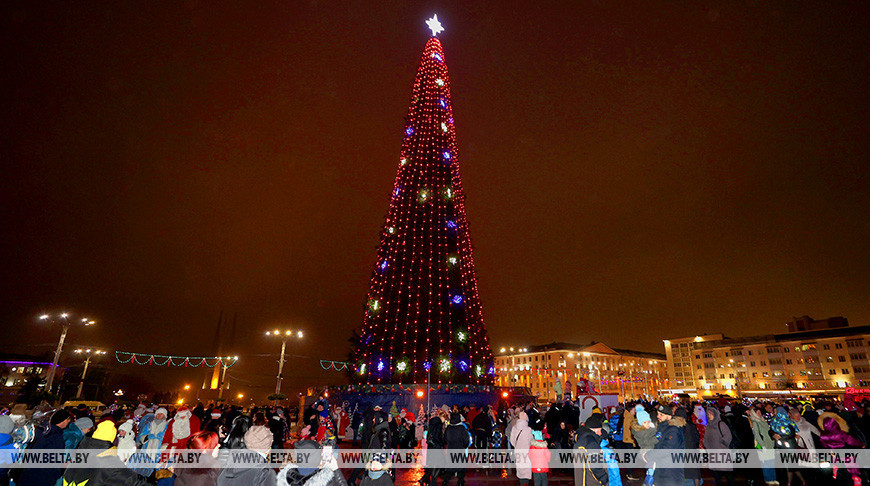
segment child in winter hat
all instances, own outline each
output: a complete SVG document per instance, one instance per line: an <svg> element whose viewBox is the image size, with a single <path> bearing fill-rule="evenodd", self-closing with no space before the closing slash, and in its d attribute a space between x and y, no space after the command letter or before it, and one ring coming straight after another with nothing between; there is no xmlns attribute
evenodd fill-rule
<svg viewBox="0 0 870 486"><path fill-rule="evenodd" d="M652 423L651 418L649 414L646 410L642 405L638 404L635 408L636 412L636 418L638 423L648 428L649 427L645 425L648 421L651 425Z"/></svg>

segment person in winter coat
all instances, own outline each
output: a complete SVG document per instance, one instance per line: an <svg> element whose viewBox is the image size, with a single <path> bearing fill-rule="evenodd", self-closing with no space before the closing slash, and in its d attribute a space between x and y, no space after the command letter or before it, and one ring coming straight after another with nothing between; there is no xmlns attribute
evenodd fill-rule
<svg viewBox="0 0 870 486"><path fill-rule="evenodd" d="M548 482L549 463L551 455L547 443L544 439L542 430L532 430L533 438L530 443L530 459L532 468L533 486L547 486Z"/></svg>
<svg viewBox="0 0 870 486"><path fill-rule="evenodd" d="M685 408L681 407L675 411L674 416L682 419L687 424L683 427L684 437L684 449L688 452L694 452L699 450L700 438L697 429L693 424L688 424L688 413ZM696 486L700 486L701 476L701 469L697 467L688 466L683 469L685 483L690 481Z"/></svg>
<svg viewBox="0 0 870 486"><path fill-rule="evenodd" d="M63 435L63 430L72 422L72 416L65 410L61 409L54 412L50 418L48 426L39 428L28 450L63 450L65 446ZM18 486L53 486L63 474L63 469L59 467L55 468L23 468L19 479L14 483Z"/></svg>
<svg viewBox="0 0 870 486"><path fill-rule="evenodd" d="M450 419L450 423L445 430L444 437L446 449L451 450L466 450L472 445L473 441L472 436L466 424L462 420L460 414L452 413ZM458 481L456 486L463 486L465 482L465 469L460 467L456 468L449 467L445 469L445 475L442 481L442 485L449 481L451 474L456 474Z"/></svg>
<svg viewBox="0 0 870 486"><path fill-rule="evenodd" d="M295 444L295 451L305 453L310 453L312 460L304 463L296 464L291 462L277 473L277 486L347 486L348 484L337 464L334 457L329 454L325 454L318 443L312 440L301 440Z"/></svg>
<svg viewBox="0 0 870 486"><path fill-rule="evenodd" d="M82 417L69 424L64 430L63 433L65 449L70 450L76 449L86 434L90 433L94 426L93 420L88 417Z"/></svg>
<svg viewBox="0 0 870 486"><path fill-rule="evenodd" d="M489 407L485 406L482 411L475 416L471 423L471 426L474 431L474 446L478 449L486 449L490 438L492 434L493 423L489 413Z"/></svg>
<svg viewBox="0 0 870 486"><path fill-rule="evenodd" d="M92 459L94 466L86 468L67 468L63 475L63 484L76 485L84 484L97 486L110 485L145 486L150 484L147 479L127 467L117 454L117 450L112 446L116 436L116 430L114 424L110 421L104 421L99 424L91 437L84 437L77 449L86 450L96 450L101 451Z"/></svg>
<svg viewBox="0 0 870 486"><path fill-rule="evenodd" d="M420 481L422 486L430 485L434 486L437 482L437 477L441 475L441 469L435 467L444 456L443 450L444 446L444 430L446 426L446 413L440 410L429 419L425 437L426 457L424 474Z"/></svg>
<svg viewBox="0 0 870 486"><path fill-rule="evenodd" d="M772 437L774 440L774 449L779 449L794 450L798 448L798 430L797 426L791 419L786 409L780 406L775 409L775 416L769 421ZM793 477L797 476L800 480L802 484L807 484L801 472L793 467L786 466L787 484L791 484Z"/></svg>
<svg viewBox="0 0 870 486"><path fill-rule="evenodd" d="M797 427L798 448L805 448L811 451L816 451L814 436L820 437L820 431L816 426L805 419L800 413L799 409L793 407L789 409L789 416Z"/></svg>
<svg viewBox="0 0 870 486"><path fill-rule="evenodd" d="M585 453L589 457L601 452L601 434L603 433L604 417L601 413L591 414L581 426L576 430L574 449ZM598 463L587 461L574 468L574 486L610 486L610 476L607 467Z"/></svg>
<svg viewBox="0 0 870 486"><path fill-rule="evenodd" d="M236 418L218 456L218 461L223 465L217 479L217 486L275 486L277 479L271 468L263 467L235 467L227 466L227 463L232 457L242 455L248 464L265 464L265 460L262 454L248 447L246 443L246 433L250 430L252 422L249 417L243 415Z"/></svg>
<svg viewBox="0 0 870 486"><path fill-rule="evenodd" d="M845 420L836 414L830 412L826 412L819 415L818 422L822 429L820 439L824 447L831 449L856 448L863 448L864 444L858 439L849 434L849 428ZM861 485L861 478L859 474L859 470L855 468L849 468L848 471L852 476L854 485ZM839 474L839 471L835 469L832 473L835 480Z"/></svg>
<svg viewBox="0 0 870 486"><path fill-rule="evenodd" d="M764 418L761 411L757 407L748 409L747 414L751 424L755 444L755 448L760 450L760 455L762 466L762 477L766 484L771 485L776 483L776 472L773 466L774 462L773 456L771 452L774 448L774 442L771 437L769 424Z"/></svg>
<svg viewBox="0 0 870 486"><path fill-rule="evenodd" d="M218 452L217 447L219 443L219 439L218 434L210 431L200 431L191 435L184 447L187 449L194 450L201 452L200 461L203 467L191 468L178 468L175 472L176 476L174 486L216 486L218 476L220 471L219 464L215 457Z"/></svg>
<svg viewBox="0 0 870 486"><path fill-rule="evenodd" d="M244 436L244 441L247 448L260 453L265 456L270 451L273 441L273 436L272 432L268 427L264 412L258 412L254 415L253 424L246 432Z"/></svg>
<svg viewBox="0 0 870 486"><path fill-rule="evenodd" d="M133 420L127 420L118 427L116 443L119 458L121 461L126 463L129 458L136 452L135 436L133 432L134 423Z"/></svg>
<svg viewBox="0 0 870 486"><path fill-rule="evenodd" d="M714 406L707 407L707 424L703 443L705 449L712 450L730 450L730 445L732 438L731 432L727 424L722 421L720 411ZM721 485L727 479L727 485L734 485L734 480L733 467L727 463L717 464L710 463L709 467L711 472L717 485Z"/></svg>
<svg viewBox="0 0 870 486"><path fill-rule="evenodd" d="M528 422L529 418L527 413L523 410L519 415L511 431L510 440L511 445L516 451L516 474L521 485L528 486L532 478L531 471L531 464L528 458L532 437L532 432Z"/></svg>
<svg viewBox="0 0 870 486"><path fill-rule="evenodd" d="M654 447L654 451L650 455L653 462L659 462L655 459L665 451L685 449L685 434L684 429L688 423L682 418L675 415L671 407L661 403L656 409L658 422L656 430L657 442ZM664 467L656 467L654 473L654 485L659 486L682 486L684 482L684 472L682 468Z"/></svg>

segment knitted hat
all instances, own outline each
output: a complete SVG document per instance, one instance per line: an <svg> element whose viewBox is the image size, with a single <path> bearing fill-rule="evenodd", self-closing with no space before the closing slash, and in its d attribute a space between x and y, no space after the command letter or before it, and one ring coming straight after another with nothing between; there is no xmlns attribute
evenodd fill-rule
<svg viewBox="0 0 870 486"><path fill-rule="evenodd" d="M94 423L93 420L87 417L83 417L75 420L74 424L82 431L89 429L94 427Z"/></svg>
<svg viewBox="0 0 870 486"><path fill-rule="evenodd" d="M102 421L97 427L92 436L94 439L101 440L109 442L113 442L115 440L117 432L114 423L110 421Z"/></svg>
<svg viewBox="0 0 870 486"><path fill-rule="evenodd" d="M636 405L636 418L638 423L642 424L649 421L651 422L651 418L649 414L642 405Z"/></svg>

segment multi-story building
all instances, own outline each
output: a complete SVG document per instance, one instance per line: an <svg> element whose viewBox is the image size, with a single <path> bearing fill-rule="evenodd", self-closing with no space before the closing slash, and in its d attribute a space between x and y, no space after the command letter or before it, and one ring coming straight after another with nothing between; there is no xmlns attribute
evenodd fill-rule
<svg viewBox="0 0 870 486"><path fill-rule="evenodd" d="M569 380L573 387L585 379L594 386L596 392L620 394L620 401L645 395L657 398L660 389L668 388L666 358L663 354L612 348L603 343L577 344L555 342L550 344L524 347L503 347L495 352L495 364L498 376L495 384L501 386L527 386L535 396L542 400L552 400L556 398L554 387L557 380L565 388Z"/></svg>
<svg viewBox="0 0 870 486"><path fill-rule="evenodd" d="M674 339L664 341L668 377L672 388L670 392L674 394L687 394L692 395L697 393L695 377L696 365L693 358L697 354L693 351L698 344L707 341L720 340L725 337L721 334L707 334L690 337Z"/></svg>
<svg viewBox="0 0 870 486"><path fill-rule="evenodd" d="M837 318L815 321L805 316L785 325L792 332L737 338L728 338L718 334L666 340L665 345L669 376L675 388L683 387L702 397L723 394L734 396L752 396L843 394L847 388L870 386L870 365L867 346L870 339L870 326L849 327L845 319Z"/></svg>

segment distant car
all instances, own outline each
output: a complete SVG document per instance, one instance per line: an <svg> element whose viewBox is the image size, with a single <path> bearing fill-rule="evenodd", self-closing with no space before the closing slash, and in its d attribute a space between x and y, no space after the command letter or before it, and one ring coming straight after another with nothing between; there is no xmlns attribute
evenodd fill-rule
<svg viewBox="0 0 870 486"><path fill-rule="evenodd" d="M98 418L103 415L103 414L107 408L107 406L101 402L97 401L70 400L64 403L63 408L71 407L75 408L82 404L90 408L95 417Z"/></svg>

